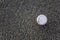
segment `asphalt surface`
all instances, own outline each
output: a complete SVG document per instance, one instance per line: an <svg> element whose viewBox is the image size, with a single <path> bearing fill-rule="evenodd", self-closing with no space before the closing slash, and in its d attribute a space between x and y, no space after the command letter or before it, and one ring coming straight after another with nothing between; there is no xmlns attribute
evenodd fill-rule
<svg viewBox="0 0 60 40"><path fill-rule="evenodd" d="M0 40L60 40L60 0L0 0ZM48 20L47 24L42 26L37 24L36 19L38 15L41 15L39 14L43 14L47 16L48 18Z"/></svg>

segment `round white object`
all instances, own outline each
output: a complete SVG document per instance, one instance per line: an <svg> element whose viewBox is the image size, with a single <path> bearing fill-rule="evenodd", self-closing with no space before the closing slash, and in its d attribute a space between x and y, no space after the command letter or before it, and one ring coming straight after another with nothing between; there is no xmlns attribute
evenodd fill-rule
<svg viewBox="0 0 60 40"><path fill-rule="evenodd" d="M42 14L38 16L37 19L37 23L40 25L45 25L47 22L47 17L44 15Z"/></svg>

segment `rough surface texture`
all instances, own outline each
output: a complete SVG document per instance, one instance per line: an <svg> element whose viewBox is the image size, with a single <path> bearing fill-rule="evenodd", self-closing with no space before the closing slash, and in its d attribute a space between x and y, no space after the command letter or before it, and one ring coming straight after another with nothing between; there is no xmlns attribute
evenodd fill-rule
<svg viewBox="0 0 60 40"><path fill-rule="evenodd" d="M0 0L0 40L60 40L60 0ZM48 23L46 25L42 26L38 25L36 22L36 17L41 14L42 14L43 14L47 16L48 18Z"/></svg>

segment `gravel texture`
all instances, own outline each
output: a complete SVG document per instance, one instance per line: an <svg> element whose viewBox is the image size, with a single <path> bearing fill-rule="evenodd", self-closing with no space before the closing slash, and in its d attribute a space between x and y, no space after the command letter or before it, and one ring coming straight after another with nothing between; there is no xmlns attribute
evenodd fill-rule
<svg viewBox="0 0 60 40"><path fill-rule="evenodd" d="M0 0L0 40L60 40L60 0ZM42 14L43 14L47 16L48 17L48 21L46 25L42 26L38 25L36 21L36 17L41 14Z"/></svg>

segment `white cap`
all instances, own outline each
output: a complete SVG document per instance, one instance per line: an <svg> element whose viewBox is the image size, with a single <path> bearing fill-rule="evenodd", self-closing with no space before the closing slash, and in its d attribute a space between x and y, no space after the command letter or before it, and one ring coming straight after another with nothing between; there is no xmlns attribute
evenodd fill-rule
<svg viewBox="0 0 60 40"><path fill-rule="evenodd" d="M38 16L37 19L37 23L40 25L45 25L47 22L47 17L44 15L42 14Z"/></svg>

